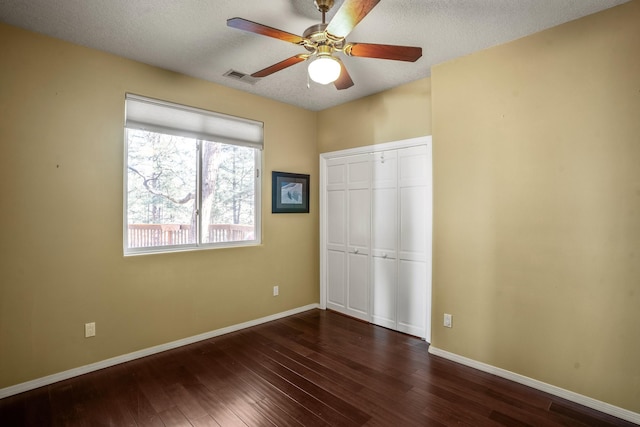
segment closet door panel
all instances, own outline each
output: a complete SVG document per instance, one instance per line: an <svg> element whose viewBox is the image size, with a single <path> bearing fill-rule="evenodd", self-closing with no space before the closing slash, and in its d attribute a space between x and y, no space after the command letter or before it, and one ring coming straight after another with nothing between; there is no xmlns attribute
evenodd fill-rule
<svg viewBox="0 0 640 427"><path fill-rule="evenodd" d="M349 189L358 189L369 188L371 179L370 163L371 157L365 154L366 155L351 156L344 159L347 165L347 185Z"/></svg>
<svg viewBox="0 0 640 427"><path fill-rule="evenodd" d="M368 253L370 238L370 194L368 189L348 190L348 245L350 249L356 249L362 254Z"/></svg>
<svg viewBox="0 0 640 427"><path fill-rule="evenodd" d="M425 186L419 187L410 187L400 188L400 249L399 259L416 260L425 261L427 254L427 204L428 202L425 196Z"/></svg>
<svg viewBox="0 0 640 427"><path fill-rule="evenodd" d="M396 201L397 197L397 190L394 188L374 188L372 191L372 218L371 243L372 255L375 256L397 258L397 236L398 232L397 213L398 210Z"/></svg>
<svg viewBox="0 0 640 427"><path fill-rule="evenodd" d="M328 283L327 292L327 307L342 312L344 312L346 308L346 289L345 285L346 275L346 254L342 251L327 250L327 279Z"/></svg>
<svg viewBox="0 0 640 427"><path fill-rule="evenodd" d="M343 190L336 190L327 192L327 230L326 241L328 249L339 250L346 250L346 205L345 198L347 193Z"/></svg>
<svg viewBox="0 0 640 427"><path fill-rule="evenodd" d="M341 157L340 159L332 159L327 161L326 170L327 177L326 182L326 191L338 190L342 190L346 189L347 171L347 166L344 161Z"/></svg>
<svg viewBox="0 0 640 427"><path fill-rule="evenodd" d="M371 321L375 324L392 329L396 329L397 303L397 274L396 259L385 258L374 256L372 259L372 267L373 272L371 280L372 284L371 307Z"/></svg>
<svg viewBox="0 0 640 427"><path fill-rule="evenodd" d="M429 170L431 171L427 147L425 146L415 146L417 147L406 148L398 150L399 176L399 187L419 186L426 185L430 182Z"/></svg>
<svg viewBox="0 0 640 427"><path fill-rule="evenodd" d="M424 336L426 319L427 300L426 289L426 280L427 274L425 262L420 262L400 260L398 264L399 271L398 278L398 312L397 319L399 331L418 336Z"/></svg>
<svg viewBox="0 0 640 427"><path fill-rule="evenodd" d="M370 155L359 155L346 158L347 164L347 182L348 204L347 243L349 252L357 251L361 254L368 254L370 241L370 180L371 174L370 167Z"/></svg>
<svg viewBox="0 0 640 427"><path fill-rule="evenodd" d="M348 276L347 299L347 314L368 321L369 319L369 266L368 255L357 253L348 253Z"/></svg>

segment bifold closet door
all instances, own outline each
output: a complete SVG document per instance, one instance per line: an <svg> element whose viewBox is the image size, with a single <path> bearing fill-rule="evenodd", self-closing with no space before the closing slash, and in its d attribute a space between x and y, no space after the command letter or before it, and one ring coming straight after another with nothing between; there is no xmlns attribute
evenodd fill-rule
<svg viewBox="0 0 640 427"><path fill-rule="evenodd" d="M371 322L378 325L393 329L397 329L397 295L398 291L397 242L398 238L397 167L397 155L395 150L373 153L371 195L372 200L371 249L372 274L371 279Z"/></svg>
<svg viewBox="0 0 640 427"><path fill-rule="evenodd" d="M398 279L397 330L410 334L420 336L425 336L428 310L428 298L427 291L428 281L431 276L429 258L429 224L431 224L431 201L428 195L430 182L427 165L429 164L427 146L417 146L398 150L398 158L399 224Z"/></svg>
<svg viewBox="0 0 640 427"><path fill-rule="evenodd" d="M328 160L327 165L327 276L328 283L327 307L363 320L369 320L369 281L370 225L370 155L360 155Z"/></svg>
<svg viewBox="0 0 640 427"><path fill-rule="evenodd" d="M328 160L326 164L326 199L327 203L326 214L326 248L326 276L327 280L326 299L327 308L340 312L346 312L346 277L347 273L346 256L347 252L346 243L346 228L347 166L344 158Z"/></svg>
<svg viewBox="0 0 640 427"><path fill-rule="evenodd" d="M427 145L418 145L405 148L393 148L361 154L329 158L324 162L324 199L326 203L324 223L324 239L325 299L327 308L385 327L421 337L429 337L431 254L430 250L431 198L431 166L430 151Z"/></svg>

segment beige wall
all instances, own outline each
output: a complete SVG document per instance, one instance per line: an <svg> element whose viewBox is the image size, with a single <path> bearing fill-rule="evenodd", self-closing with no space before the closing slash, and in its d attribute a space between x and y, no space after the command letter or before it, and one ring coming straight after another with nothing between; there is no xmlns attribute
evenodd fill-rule
<svg viewBox="0 0 640 427"><path fill-rule="evenodd" d="M315 113L6 26L0 24L0 186L2 235L0 241L0 388L153 346L313 303L319 300L316 120ZM265 122L263 198L263 246L227 249L124 258L122 249L123 129L125 91ZM281 170L311 174L311 214L271 215L270 170ZM96 321L97 337L84 339L84 322ZM280 297L272 298L272 285L280 285Z"/></svg>
<svg viewBox="0 0 640 427"><path fill-rule="evenodd" d="M440 65L432 69L434 165L434 326L432 344L437 347L640 413L640 24L640 1L636 1L520 40ZM441 327L444 312L454 314L452 330Z"/></svg>
<svg viewBox="0 0 640 427"><path fill-rule="evenodd" d="M318 149L320 153L328 152L424 136L431 135L431 82L429 77L377 94L322 111L318 113Z"/></svg>

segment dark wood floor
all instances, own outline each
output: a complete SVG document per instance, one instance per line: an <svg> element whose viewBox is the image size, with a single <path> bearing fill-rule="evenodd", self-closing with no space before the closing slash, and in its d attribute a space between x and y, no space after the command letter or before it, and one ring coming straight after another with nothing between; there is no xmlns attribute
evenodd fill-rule
<svg viewBox="0 0 640 427"><path fill-rule="evenodd" d="M0 426L327 426L614 426L631 426L631 424L526 387L428 354L428 344L418 339L364 323L330 312L315 310L96 372L0 400Z"/></svg>

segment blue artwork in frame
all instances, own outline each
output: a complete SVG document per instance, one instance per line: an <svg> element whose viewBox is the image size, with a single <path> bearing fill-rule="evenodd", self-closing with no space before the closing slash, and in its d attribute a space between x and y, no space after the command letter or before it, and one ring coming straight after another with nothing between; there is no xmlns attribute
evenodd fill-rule
<svg viewBox="0 0 640 427"><path fill-rule="evenodd" d="M272 213L309 213L309 175L283 172L272 171Z"/></svg>

